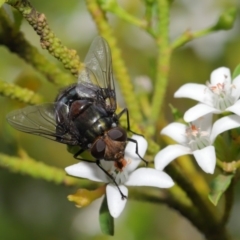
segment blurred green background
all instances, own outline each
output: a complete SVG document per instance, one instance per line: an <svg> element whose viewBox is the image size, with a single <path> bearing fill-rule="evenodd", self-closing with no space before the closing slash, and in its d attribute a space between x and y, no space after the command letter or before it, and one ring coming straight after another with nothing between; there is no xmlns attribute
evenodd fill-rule
<svg viewBox="0 0 240 240"><path fill-rule="evenodd" d="M84 209L78 209L66 199L68 194L75 192L75 188L68 188L17 174L13 174L4 169L0 169L0 239L7 240L47 240L68 239L72 240L93 239L120 239L133 240L137 239L166 240L199 240L204 239L190 223L176 212L164 206L143 203L130 200L121 216L115 222L115 237L109 237L101 234L98 221L99 201ZM174 52L171 62L171 68L168 89L163 110L170 123L173 119L168 104L172 104L183 112L193 105L192 101L174 99L173 94L181 84L188 82L194 82L205 83L209 78L211 71L222 66L229 67L232 71L240 62L240 20L238 16L232 30L218 32L192 42ZM84 1L80 0L64 1L44 1L30 0L36 9L45 14L52 29L65 45L71 48L76 49L83 60L91 42L98 33L95 25L88 12ZM6 124L5 115L13 109L22 107L24 105L0 96L0 123L2 127L0 133L0 151L7 154L16 155L17 148L21 146L32 158L50 165L63 168L76 162L67 151L65 146L39 137L18 132ZM133 82L138 76L147 76L153 80L156 60L156 46L151 37L137 28L128 24L110 14L108 16L115 35L121 49ZM213 25L217 20L220 13L224 11L227 7L240 5L239 1L223 0L219 1L207 0L199 1L182 0L173 2L171 10L170 31L170 40L174 39L187 29L198 30ZM14 54L10 53L4 46L0 46L0 78L5 81L12 82L17 81L21 84L29 81L45 98L46 102L52 102L59 90ZM240 215L239 192L237 188L236 200L229 223L229 228L235 239L240 239ZM58 62L46 52L41 49L38 37L25 20L23 20L22 30L28 40L42 52L46 57L55 62ZM121 0L120 4L135 16L141 17L144 12L142 1L135 0L131 1Z"/></svg>

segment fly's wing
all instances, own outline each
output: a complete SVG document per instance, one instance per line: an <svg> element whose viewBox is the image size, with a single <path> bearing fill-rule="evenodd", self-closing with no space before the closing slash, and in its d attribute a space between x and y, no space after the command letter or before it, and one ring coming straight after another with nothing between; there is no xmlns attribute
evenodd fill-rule
<svg viewBox="0 0 240 240"><path fill-rule="evenodd" d="M69 129L69 124L66 117L68 113L68 109L67 105L56 103L50 103L46 104L32 106L28 106L22 109L19 109L9 113L7 116L7 120L11 126L20 131L37 135L59 142L72 145L76 145L76 141L75 137L70 134Z"/></svg>
<svg viewBox="0 0 240 240"><path fill-rule="evenodd" d="M100 37L96 37L92 43L84 62L85 64L85 69L80 72L78 80L77 91L80 97L87 97L96 99L97 102L103 105L107 110L111 112L115 112L116 108L116 98L112 67L112 61L110 48L108 44L104 38Z"/></svg>

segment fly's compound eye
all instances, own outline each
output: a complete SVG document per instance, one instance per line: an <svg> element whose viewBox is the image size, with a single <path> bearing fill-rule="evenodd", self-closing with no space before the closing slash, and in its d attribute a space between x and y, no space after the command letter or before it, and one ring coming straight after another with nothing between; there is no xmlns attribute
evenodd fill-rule
<svg viewBox="0 0 240 240"><path fill-rule="evenodd" d="M91 148L91 155L97 159L102 159L104 158L106 145L104 141L102 139L98 139L93 145Z"/></svg>
<svg viewBox="0 0 240 240"><path fill-rule="evenodd" d="M110 138L115 141L125 142L127 139L127 135L125 130L121 128L117 127L114 128L108 131L108 133L107 133Z"/></svg>

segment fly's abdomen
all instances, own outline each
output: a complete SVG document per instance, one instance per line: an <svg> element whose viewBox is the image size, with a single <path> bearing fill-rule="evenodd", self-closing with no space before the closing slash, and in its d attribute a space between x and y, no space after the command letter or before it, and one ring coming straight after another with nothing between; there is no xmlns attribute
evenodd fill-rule
<svg viewBox="0 0 240 240"><path fill-rule="evenodd" d="M91 143L99 136L103 134L106 130L111 128L113 122L112 118L106 111L106 110L99 106L89 100L79 100L73 102L70 108L69 114L69 118L72 122L74 126L75 130L78 134L80 138L85 138L85 142Z"/></svg>

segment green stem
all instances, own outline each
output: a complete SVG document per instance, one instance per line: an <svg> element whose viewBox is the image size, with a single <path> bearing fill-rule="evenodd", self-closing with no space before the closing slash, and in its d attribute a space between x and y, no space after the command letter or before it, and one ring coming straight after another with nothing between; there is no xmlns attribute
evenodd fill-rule
<svg viewBox="0 0 240 240"><path fill-rule="evenodd" d="M157 73L156 80L153 93L151 113L152 129L150 132L154 133L154 126L159 116L165 97L167 85L167 81L169 72L169 66L170 62L171 50L169 46L168 34L169 26L169 0L158 0L159 21L157 39L158 54L157 59Z"/></svg>
<svg viewBox="0 0 240 240"><path fill-rule="evenodd" d="M122 59L121 52L117 45L117 43L111 28L108 23L106 19L104 11L100 7L97 0L86 0L87 6L96 24L101 35L106 38L108 42L111 49L112 55L112 61L114 72L119 84L120 90L123 96L132 118L137 122L142 123L142 115L140 110L140 106L136 99L134 92L133 85L131 81L125 64Z"/></svg>
<svg viewBox="0 0 240 240"><path fill-rule="evenodd" d="M117 1L113 0L114 1L100 1L101 8L105 11L111 12L117 16L121 19L129 23L147 31L148 33L154 37L156 37L154 33L150 27L148 27L149 23L145 20L139 19L133 16L126 11L118 5Z"/></svg>
<svg viewBox="0 0 240 240"><path fill-rule="evenodd" d="M182 215L191 221L192 224L198 229L202 232L205 230L205 225L201 218L199 217L199 213L197 209L193 205L191 201L187 198L183 196L183 192L179 187L175 186L172 188L167 190L161 190L151 191L147 190L145 191L144 189L138 190L137 188L130 190L129 197L134 200L146 202L154 204L164 204L177 211ZM181 194L177 193L177 191L181 191Z"/></svg>
<svg viewBox="0 0 240 240"><path fill-rule="evenodd" d="M209 220L210 218L212 222L218 222L220 218L220 216L216 216L219 214L215 211L215 209L208 200L206 196L202 196L194 186L191 181L183 170L178 167L176 163L173 163L166 167L166 170L177 183L187 194L192 201L193 201L203 215L204 214Z"/></svg>
<svg viewBox="0 0 240 240"><path fill-rule="evenodd" d="M145 118L146 119L150 117L151 116L150 114L150 110L151 108L150 103L148 97L149 96L145 93L140 94L138 96L138 100L141 106L143 114Z"/></svg>
<svg viewBox="0 0 240 240"><path fill-rule="evenodd" d="M56 65L48 61L44 56L39 53L37 49L30 44L25 38L22 32L19 32L15 30L12 24L8 19L4 11L0 8L0 44L2 44L9 48L9 50L16 54L34 67L46 77L49 81L59 85L64 86L69 84L73 82L73 77L68 74L63 73Z"/></svg>
<svg viewBox="0 0 240 240"><path fill-rule="evenodd" d="M212 26L208 28L199 31L193 32L189 31L191 30L186 31L183 35L176 39L172 44L172 48L175 49L181 46L194 39L202 37L210 34L216 31L224 30L228 30L232 29L233 25L237 15L237 8L233 7L226 9L219 17L218 21Z"/></svg>
<svg viewBox="0 0 240 240"><path fill-rule="evenodd" d="M0 94L7 97L26 103L31 104L38 104L42 102L42 96L41 96L30 90L29 89L20 87L14 84L8 83L0 80Z"/></svg>
<svg viewBox="0 0 240 240"><path fill-rule="evenodd" d="M152 28L152 20L154 19L153 15L154 7L155 2L153 1L151 1L145 0L145 7L146 9L145 14L145 18L147 22L147 24L148 24L146 29L152 36L156 37L156 35Z"/></svg>
<svg viewBox="0 0 240 240"><path fill-rule="evenodd" d="M6 4L7 3L17 9L29 23L40 37L40 42L43 49L48 49L49 53L62 62L64 66L67 70L70 70L73 75L77 77L80 70L83 66L76 51L77 50L69 49L61 43L60 39L58 39L50 28L47 22L46 18L44 14L39 12L26 0L6 0Z"/></svg>
<svg viewBox="0 0 240 240"><path fill-rule="evenodd" d="M105 11L108 11L113 13L121 19L122 19L129 23L139 27L141 28L145 28L147 24L145 21L138 19L134 17L126 11L121 7L118 4L116 0L107 1L103 0L105 1L99 1L100 4L102 9Z"/></svg>
<svg viewBox="0 0 240 240"><path fill-rule="evenodd" d="M172 49L174 49L178 48L191 41L194 39L202 37L208 35L214 31L214 27L211 27L209 28L194 32L192 32L189 30L183 33L183 35L176 39L171 45Z"/></svg>
<svg viewBox="0 0 240 240"><path fill-rule="evenodd" d="M56 184L63 184L67 186L77 186L81 185L81 187L85 187L88 186L89 188L89 184L87 180L81 180L69 176L68 177L64 171L64 170L54 167L49 166L45 164L42 162L38 162L27 156L19 157L10 156L5 154L0 153L0 167L3 168L7 169L12 172L14 173L18 173L30 176L37 179L42 179L46 181L55 183Z"/></svg>

